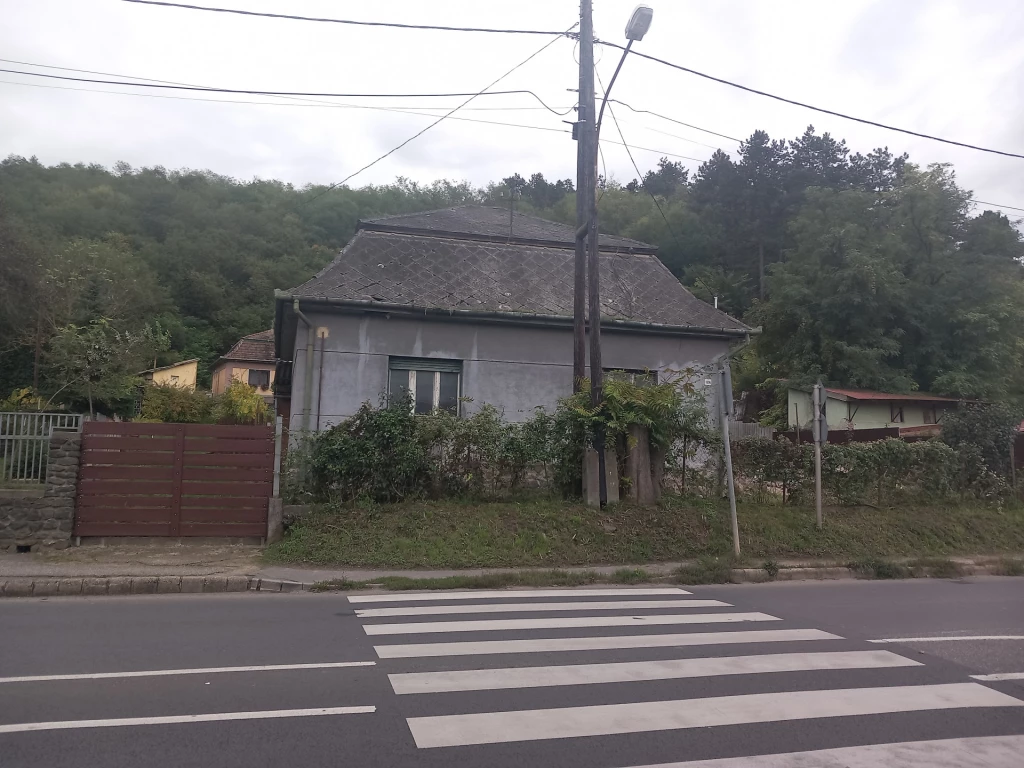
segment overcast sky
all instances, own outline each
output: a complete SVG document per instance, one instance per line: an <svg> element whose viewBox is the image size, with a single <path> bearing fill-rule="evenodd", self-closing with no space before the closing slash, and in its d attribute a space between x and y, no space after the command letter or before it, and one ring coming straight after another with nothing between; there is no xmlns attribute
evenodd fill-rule
<svg viewBox="0 0 1024 768"><path fill-rule="evenodd" d="M1024 4L1017 0L780 0L774 1L648 0L655 12L652 30L636 49L727 79L827 108L952 139L1024 154ZM475 92L541 48L546 37L415 31L257 18L146 6L111 0L0 0L0 58L222 88L327 92ZM240 179L277 178L296 184L337 182L429 124L427 116L260 96L220 96L67 82L0 72L0 154L35 155L44 163L75 162L205 168ZM690 124L742 139L763 128L774 138L794 138L810 124L845 140L855 152L885 145L919 163L953 162L961 183L982 200L1024 208L1024 160L981 153L865 126L790 106L635 58L624 66L613 95L639 109L653 110ZM526 95L481 97L455 116L551 129L547 131L449 119L352 181L351 186L388 182L400 175L424 182L445 177L481 185L511 174L542 172L549 178L575 177L575 147L562 120ZM579 17L577 0L518 0L512 3L475 0L379 0L375 3L334 0L192 0L197 4L304 15L413 23L565 30ZM735 142L617 107L621 129L643 172L665 154L695 168L718 147L734 153ZM535 90L551 106L570 109L577 77L573 42L562 38L495 88ZM635 0L594 0L596 36L620 43ZM319 99L432 113L461 99ZM602 141L608 174L624 183L636 176L624 148ZM607 84L617 60L617 51L598 49L598 71ZM0 62L0 67L83 77L99 76ZM56 87L146 93L147 97L63 90ZM602 139L619 141L613 123L607 121ZM248 104L195 101L183 97L262 102Z"/></svg>

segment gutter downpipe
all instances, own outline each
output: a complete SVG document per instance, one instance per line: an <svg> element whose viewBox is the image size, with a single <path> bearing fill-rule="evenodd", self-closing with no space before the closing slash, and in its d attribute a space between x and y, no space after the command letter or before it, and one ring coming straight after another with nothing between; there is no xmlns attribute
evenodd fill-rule
<svg viewBox="0 0 1024 768"><path fill-rule="evenodd" d="M307 337L302 414L302 430L304 434L308 435L310 423L312 390L312 384L314 349L315 342L314 338L315 330L311 322L300 309L300 301L296 297L293 301L293 310L296 315L307 327Z"/></svg>

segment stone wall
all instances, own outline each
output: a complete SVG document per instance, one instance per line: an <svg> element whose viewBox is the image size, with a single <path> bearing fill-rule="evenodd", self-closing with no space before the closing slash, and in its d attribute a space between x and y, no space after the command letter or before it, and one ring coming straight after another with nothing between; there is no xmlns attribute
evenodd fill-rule
<svg viewBox="0 0 1024 768"><path fill-rule="evenodd" d="M81 433L55 432L50 441L46 481L42 489L7 491L0 492L0 549L14 549L20 546L35 548L39 546L65 547L69 544L72 534L81 448Z"/></svg>

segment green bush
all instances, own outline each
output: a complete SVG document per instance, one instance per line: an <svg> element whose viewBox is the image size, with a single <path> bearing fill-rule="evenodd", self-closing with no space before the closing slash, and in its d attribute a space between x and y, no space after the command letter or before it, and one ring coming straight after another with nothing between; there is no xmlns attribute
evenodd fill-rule
<svg viewBox="0 0 1024 768"><path fill-rule="evenodd" d="M169 384L150 384L144 390L140 415L141 420L155 422L182 423L215 423L214 409L215 401L208 392L182 388Z"/></svg>
<svg viewBox="0 0 1024 768"><path fill-rule="evenodd" d="M364 497L375 501L392 502L422 495L428 490L431 466L428 446L422 441L417 422L408 398L377 408L365 402L353 417L313 437L310 452L310 477L315 490L322 495L335 494L346 501Z"/></svg>
<svg viewBox="0 0 1024 768"><path fill-rule="evenodd" d="M966 497L979 499L997 497L1002 491L1003 485L998 477L988 469L977 446L965 444L958 451L938 440L911 442L890 438L866 443L826 444L822 452L822 483L824 496L834 503L845 505L869 503L879 507L904 501L939 501ZM782 501L807 501L814 487L813 445L793 445L787 440L771 440L763 438L747 438L733 442L734 469L740 491L754 494L756 501L763 503L771 496L780 497Z"/></svg>

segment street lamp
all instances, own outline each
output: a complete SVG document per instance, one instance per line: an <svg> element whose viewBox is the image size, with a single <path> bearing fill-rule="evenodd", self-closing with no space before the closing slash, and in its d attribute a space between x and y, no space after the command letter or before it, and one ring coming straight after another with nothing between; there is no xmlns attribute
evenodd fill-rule
<svg viewBox="0 0 1024 768"><path fill-rule="evenodd" d="M600 127L612 88L634 41L641 40L649 30L653 17L653 9L641 4L634 11L626 27L625 34L628 42L606 90L592 135L586 143L586 150L579 155L589 164L587 176L587 216L577 218L581 226L577 233L577 246L584 225L587 233L587 262L591 377L591 405L596 408L603 402L603 378L600 323L600 287L598 230L598 212L596 198L597 169ZM589 108L585 113L593 116L593 38L590 0L582 0L581 5L581 107L584 99L589 97ZM605 436L603 427L598 420L594 436L594 448L597 454L599 498L600 507L607 503ZM588 78L584 78L584 68L588 68ZM578 217L581 210L578 206Z"/></svg>
<svg viewBox="0 0 1024 768"><path fill-rule="evenodd" d="M650 28L653 18L653 9L645 5L638 5L631 16L625 30L625 36L628 41L612 77L603 99L596 127L598 139L603 118L603 113L612 89L627 55L630 51L633 42L642 40Z"/></svg>

